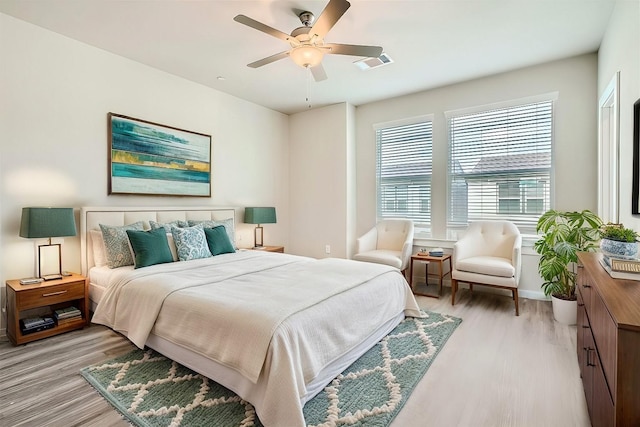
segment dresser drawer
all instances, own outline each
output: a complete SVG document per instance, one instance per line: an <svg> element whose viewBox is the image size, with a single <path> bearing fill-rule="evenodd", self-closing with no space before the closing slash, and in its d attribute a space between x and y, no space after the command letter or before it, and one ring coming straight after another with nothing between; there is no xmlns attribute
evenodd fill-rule
<svg viewBox="0 0 640 427"><path fill-rule="evenodd" d="M68 283L52 286L43 286L36 288L19 292L16 296L17 302L17 309L21 310L55 304L76 299L83 299L85 295L85 281L79 281L77 282Z"/></svg>
<svg viewBox="0 0 640 427"><path fill-rule="evenodd" d="M588 315L591 310L591 293L592 295L591 279L586 273L583 266L579 264L578 269L578 274L576 284L577 291L581 295L584 306Z"/></svg>
<svg viewBox="0 0 640 427"><path fill-rule="evenodd" d="M615 369L617 360L617 327L610 315L601 298L597 292L593 292L592 297L592 307L589 318L591 328L607 382L611 390L615 390L616 386L616 373Z"/></svg>

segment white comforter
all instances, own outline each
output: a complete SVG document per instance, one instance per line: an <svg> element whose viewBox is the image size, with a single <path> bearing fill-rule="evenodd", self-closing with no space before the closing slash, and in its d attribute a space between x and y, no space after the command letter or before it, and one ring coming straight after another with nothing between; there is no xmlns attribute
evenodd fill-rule
<svg viewBox="0 0 640 427"><path fill-rule="evenodd" d="M233 384L224 384L254 404L259 417L266 426L304 425L301 399L307 398L305 386L326 366L362 341L383 324L403 311L408 315L419 316L419 309L406 282L397 270L381 265L334 259L317 260L289 255L247 251L199 260L158 265L115 275L93 317L93 322L106 325L124 334L139 347L143 347L150 332L237 371L254 384L257 395L252 391L234 389Z"/></svg>

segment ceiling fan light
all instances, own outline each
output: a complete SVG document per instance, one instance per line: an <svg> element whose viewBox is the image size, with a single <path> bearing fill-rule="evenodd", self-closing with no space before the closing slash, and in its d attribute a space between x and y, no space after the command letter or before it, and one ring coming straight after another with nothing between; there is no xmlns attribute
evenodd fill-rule
<svg viewBox="0 0 640 427"><path fill-rule="evenodd" d="M290 56L295 63L300 66L305 68L310 67L314 67L320 64L323 58L324 53L319 49L315 47L311 46L306 46L302 45L295 48L291 50Z"/></svg>

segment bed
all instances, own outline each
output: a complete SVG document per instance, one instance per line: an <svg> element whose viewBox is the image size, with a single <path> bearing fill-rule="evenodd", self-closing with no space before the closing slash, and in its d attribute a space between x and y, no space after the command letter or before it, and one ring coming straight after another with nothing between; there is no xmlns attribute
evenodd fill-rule
<svg viewBox="0 0 640 427"><path fill-rule="evenodd" d="M81 244L83 273L90 278L89 292L94 322L105 325L124 335L140 348L147 346L225 386L252 404L264 426L304 426L302 407L337 375L393 329L406 316L420 316L420 310L406 281L399 271L386 266L339 259L315 259L287 254L243 250L190 260L170 262L139 268L129 265L112 268L101 264L99 225L117 227L142 222L146 230L152 222L162 225L178 221L184 224L210 223L223 224L230 241L234 242L236 210L231 208L110 208L81 208Z"/></svg>

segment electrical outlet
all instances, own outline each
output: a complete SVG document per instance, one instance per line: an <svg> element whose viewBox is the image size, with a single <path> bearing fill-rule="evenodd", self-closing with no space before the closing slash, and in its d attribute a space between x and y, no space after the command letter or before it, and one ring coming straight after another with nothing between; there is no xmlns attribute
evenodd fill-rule
<svg viewBox="0 0 640 427"><path fill-rule="evenodd" d="M330 254L331 252L331 250L330 245L325 245L325 252L326 254Z"/></svg>

